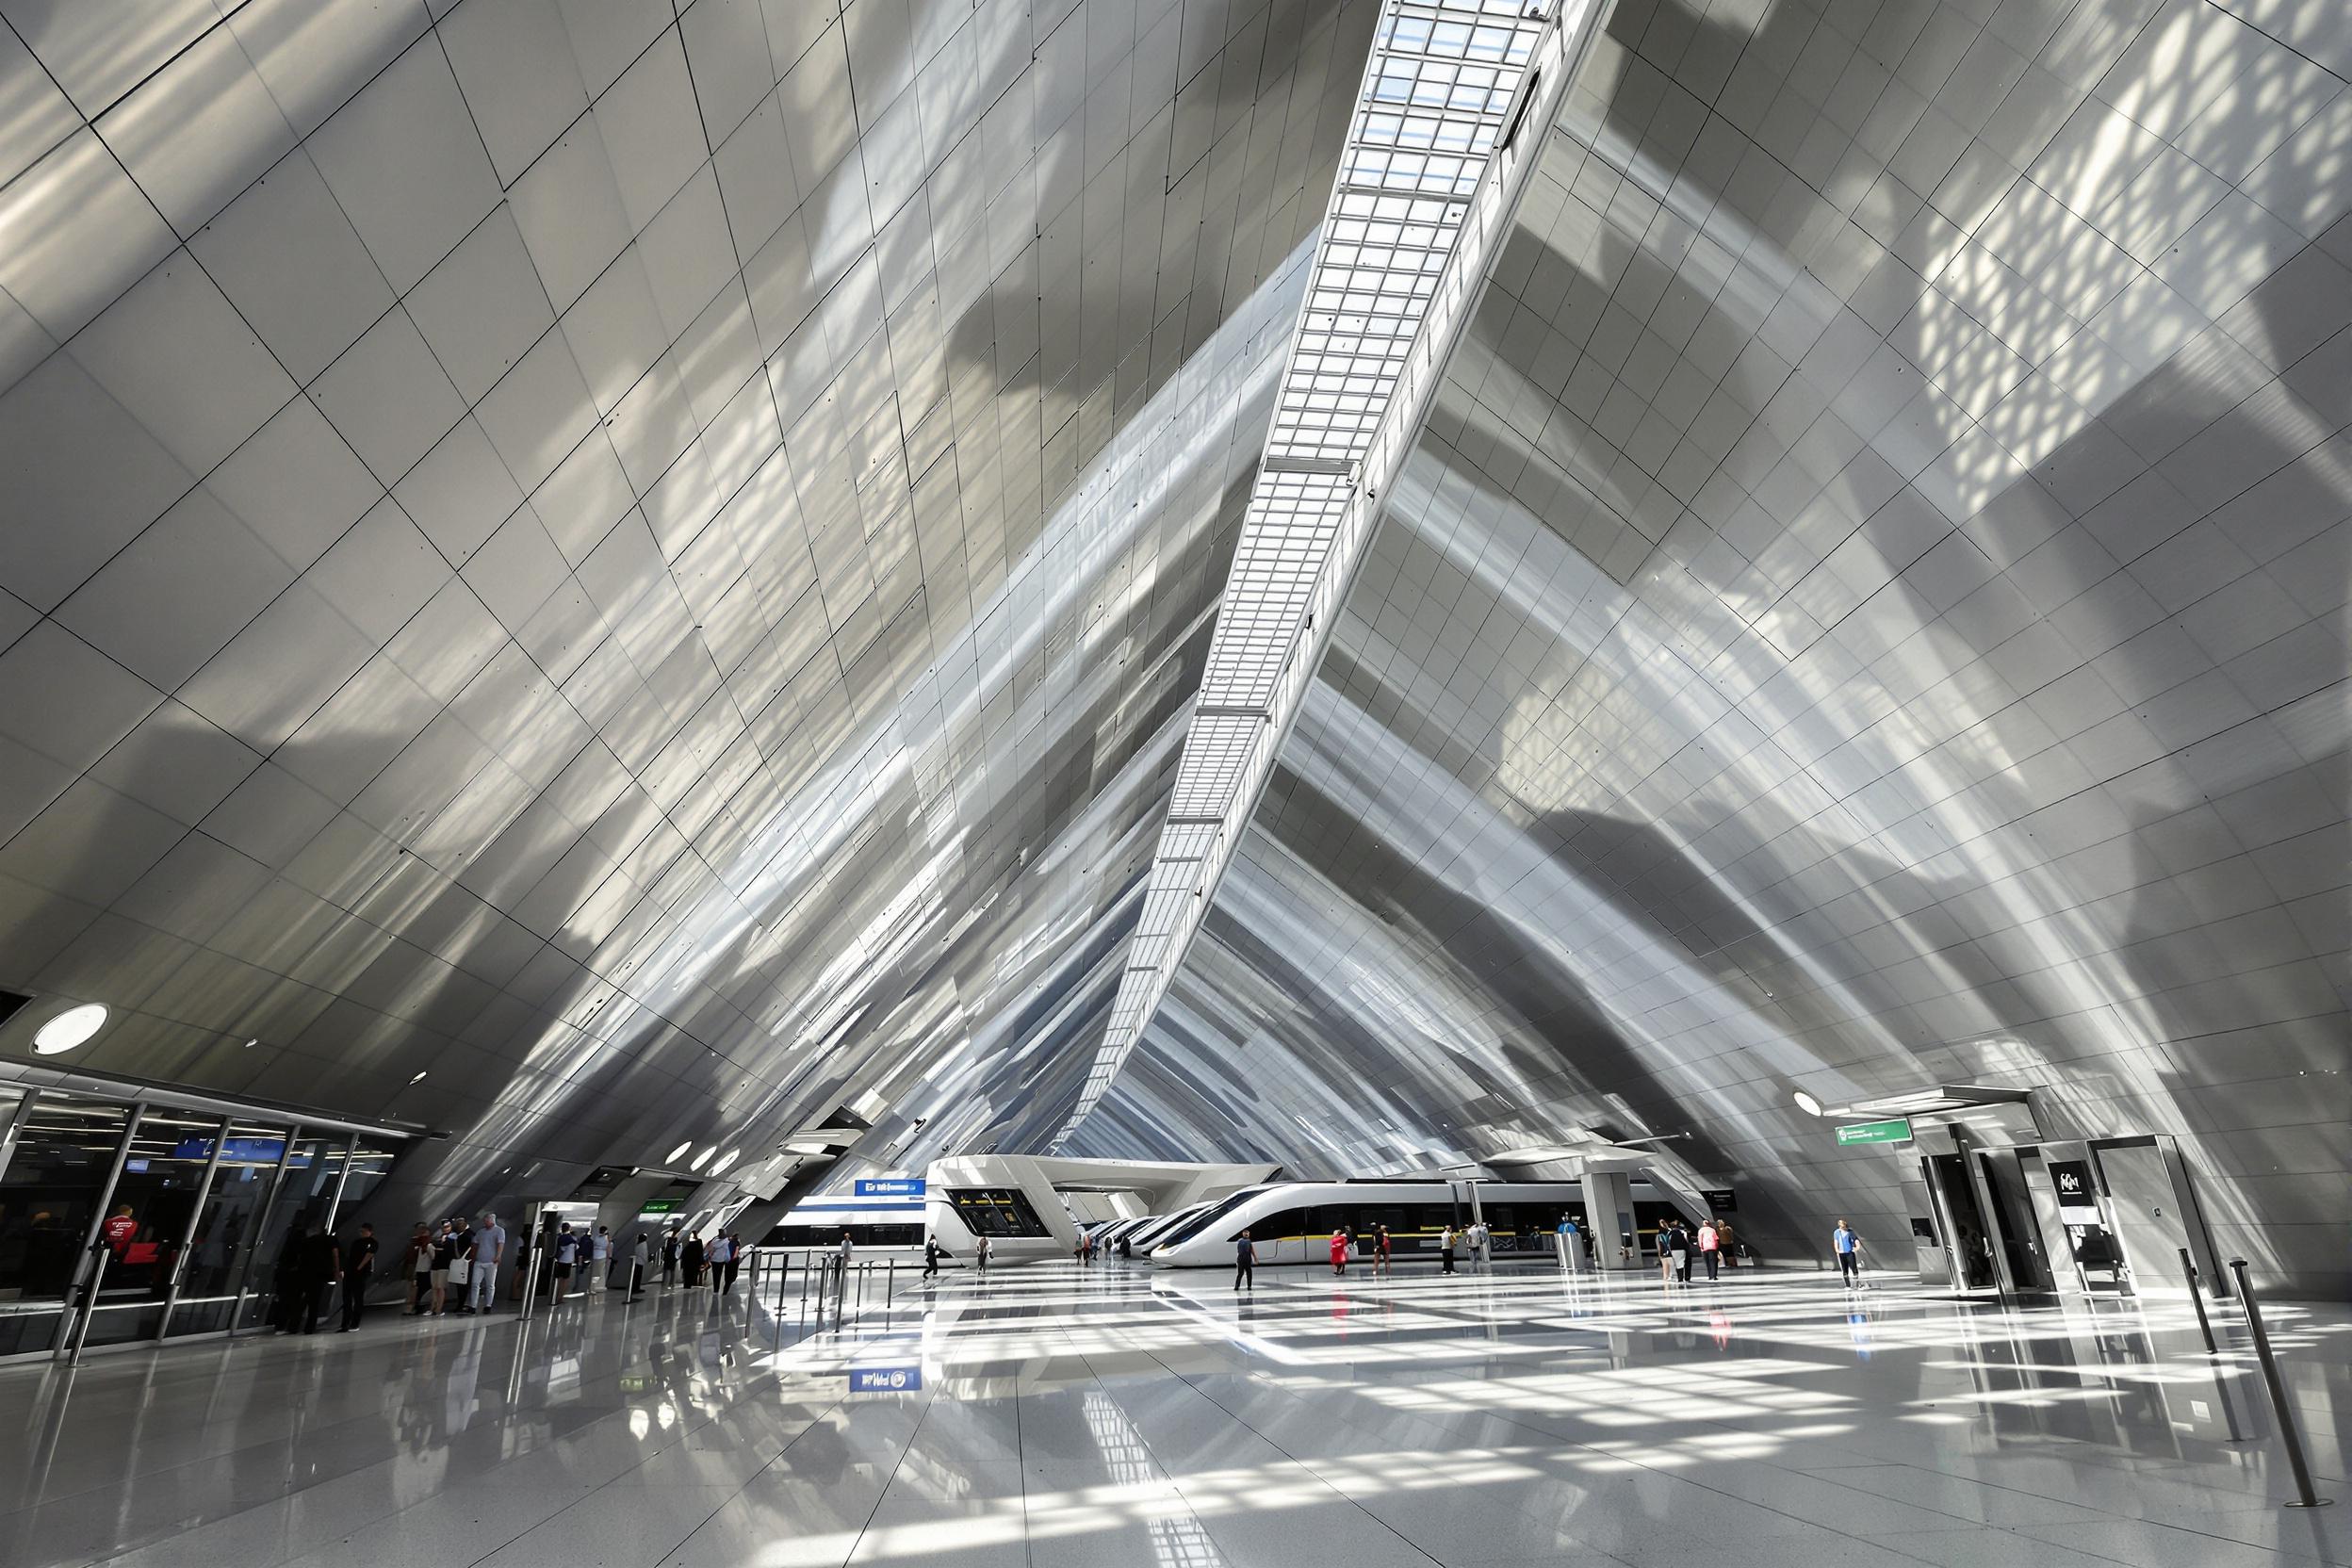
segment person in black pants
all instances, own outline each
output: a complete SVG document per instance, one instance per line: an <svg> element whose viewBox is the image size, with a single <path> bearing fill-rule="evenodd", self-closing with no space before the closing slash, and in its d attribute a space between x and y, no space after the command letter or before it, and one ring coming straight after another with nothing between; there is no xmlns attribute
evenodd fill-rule
<svg viewBox="0 0 2352 1568"><path fill-rule="evenodd" d="M366 1301L366 1291L372 1279L372 1271L378 1244L370 1223L361 1222L357 1234L345 1248L342 1263L343 1289L341 1331L351 1331L359 1327Z"/></svg>
<svg viewBox="0 0 2352 1568"><path fill-rule="evenodd" d="M666 1230L661 1245L662 1266L662 1282L664 1287L674 1285L679 1254L679 1238L676 1229Z"/></svg>
<svg viewBox="0 0 2352 1568"><path fill-rule="evenodd" d="M926 1236L924 1247L924 1266L923 1272L923 1278L932 1278L938 1276L940 1249L935 1234Z"/></svg>
<svg viewBox="0 0 2352 1568"><path fill-rule="evenodd" d="M1246 1228L1235 1240L1236 1271L1233 1288L1238 1291L1247 1289L1253 1293L1254 1249L1250 1232Z"/></svg>
<svg viewBox="0 0 2352 1568"><path fill-rule="evenodd" d="M342 1276L340 1250L322 1223L314 1222L303 1243L301 1278L303 1318L301 1331L305 1334L315 1332L326 1311L334 1288Z"/></svg>

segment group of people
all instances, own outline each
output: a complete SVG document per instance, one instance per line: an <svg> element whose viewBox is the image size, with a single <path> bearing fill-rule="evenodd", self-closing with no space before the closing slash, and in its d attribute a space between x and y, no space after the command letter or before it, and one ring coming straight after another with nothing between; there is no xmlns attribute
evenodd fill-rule
<svg viewBox="0 0 2352 1568"><path fill-rule="evenodd" d="M1082 1265L1091 1265L1100 1254L1107 1256L1110 1250L1102 1244L1100 1233L1103 1227L1098 1226L1083 1234L1075 1249L1075 1256ZM1123 1260L1132 1259L1132 1249L1128 1238L1122 1235L1116 1247L1117 1255ZM926 1246L936 1246L935 1237Z"/></svg>
<svg viewBox="0 0 2352 1568"><path fill-rule="evenodd" d="M1483 1218L1474 1218L1469 1225L1458 1227L1448 1222L1440 1235L1440 1252L1441 1273L1456 1274L1458 1255L1466 1251L1473 1272L1492 1272L1492 1233Z"/></svg>
<svg viewBox="0 0 2352 1568"><path fill-rule="evenodd" d="M948 1255L935 1234L927 1234L925 1239L923 1277L931 1278L939 1275L940 1260ZM975 1238L973 1256L975 1268L986 1273L992 1254L992 1245L989 1237L983 1233ZM841 1263L846 1264L850 1243L849 1233L845 1229L840 1246ZM1121 1256L1130 1255L1122 1243Z"/></svg>
<svg viewBox="0 0 2352 1568"><path fill-rule="evenodd" d="M685 1233L671 1230L664 1232L661 1245L662 1282L666 1289L674 1285L682 1269L687 1289L700 1289L707 1284L715 1298L731 1295L746 1251L739 1232L716 1232L707 1242L699 1230ZM639 1247L646 1245L641 1235Z"/></svg>
<svg viewBox="0 0 2352 1568"><path fill-rule="evenodd" d="M493 1213L484 1212L474 1226L460 1218L448 1218L435 1225L418 1220L401 1257L401 1274L410 1283L405 1315L473 1315L488 1311L495 1300L497 1283L511 1239Z"/></svg>
<svg viewBox="0 0 2352 1568"><path fill-rule="evenodd" d="M271 1325L278 1334L316 1332L330 1311L335 1293L341 1291L339 1331L352 1331L360 1326L379 1247L370 1222L360 1222L351 1237L338 1241L319 1219L291 1227L280 1249L272 1272Z"/></svg>
<svg viewBox="0 0 2352 1568"><path fill-rule="evenodd" d="M1333 1274L1345 1278L1347 1265L1350 1258L1360 1256L1370 1263L1374 1278L1386 1277L1391 1268L1393 1246L1387 1227L1380 1223L1361 1246L1354 1229L1344 1225L1334 1230L1328 1245Z"/></svg>
<svg viewBox="0 0 2352 1568"><path fill-rule="evenodd" d="M1730 1225L1711 1217L1700 1222L1694 1231L1678 1218L1659 1227L1656 1241L1663 1284L1690 1284L1694 1265L1703 1260L1708 1281L1718 1280L1722 1259L1730 1248Z"/></svg>

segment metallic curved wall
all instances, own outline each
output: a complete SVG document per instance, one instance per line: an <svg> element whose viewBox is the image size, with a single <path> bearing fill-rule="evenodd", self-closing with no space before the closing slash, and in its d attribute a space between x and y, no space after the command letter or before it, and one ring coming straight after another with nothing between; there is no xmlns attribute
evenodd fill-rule
<svg viewBox="0 0 2352 1568"><path fill-rule="evenodd" d="M0 4L0 983L42 999L0 1036L11 1057L63 997L107 1002L116 1020L67 1066L449 1129L399 1173L418 1211L569 1183L580 1166L757 1162L787 1132L957 1090L935 1139L1018 1093L1032 1064L996 1042L1082 1026L1125 930L1126 842L1153 821L1249 480L1372 28L1371 0L257 0L219 8L172 0L124 12Z"/></svg>
<svg viewBox="0 0 2352 1568"><path fill-rule="evenodd" d="M1299 725L1143 1051L1072 1150L1214 1148L1323 1170L1427 1164L1555 1141L1576 1128L1696 1135L1676 1152L1740 1190L1759 1233L1814 1241L1842 1211L1891 1245L1907 1233L1886 1153L1839 1152L1789 1098L1802 1086L1828 1102L1955 1079L2036 1086L2071 1135L2179 1134L2221 1246L2304 1292L2344 1294L2344 1172L2352 1161L2344 598L2352 577L2352 37L2327 5L2151 0L1725 6L1624 0L1538 171L1411 469L1356 579Z"/></svg>

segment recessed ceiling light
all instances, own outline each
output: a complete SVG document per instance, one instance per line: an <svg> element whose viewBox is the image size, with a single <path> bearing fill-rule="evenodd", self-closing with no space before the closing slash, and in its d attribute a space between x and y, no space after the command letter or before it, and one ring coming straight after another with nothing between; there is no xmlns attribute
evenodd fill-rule
<svg viewBox="0 0 2352 1568"><path fill-rule="evenodd" d="M718 1159L711 1168L711 1174L715 1176L722 1173L737 1162L741 1155L740 1148L729 1151Z"/></svg>
<svg viewBox="0 0 2352 1568"><path fill-rule="evenodd" d="M246 1039L243 1043L243 1049L250 1049L259 1043L257 1037Z"/></svg>
<svg viewBox="0 0 2352 1568"><path fill-rule="evenodd" d="M1793 1099L1799 1108L1807 1114L1818 1117L1823 1114L1823 1107L1818 1099L1809 1092L1801 1089L1794 1092Z"/></svg>
<svg viewBox="0 0 2352 1568"><path fill-rule="evenodd" d="M691 1140L679 1144L665 1156L665 1163L674 1162L683 1157L692 1149Z"/></svg>
<svg viewBox="0 0 2352 1568"><path fill-rule="evenodd" d="M703 1149L690 1163L690 1168L697 1172L702 1170L716 1152L717 1146L713 1145Z"/></svg>
<svg viewBox="0 0 2352 1568"><path fill-rule="evenodd" d="M427 1071L421 1070L413 1076L409 1083L413 1085L423 1080L427 1075Z"/></svg>
<svg viewBox="0 0 2352 1568"><path fill-rule="evenodd" d="M86 1042L103 1026L109 1015L106 1005L92 1003L77 1005L58 1014L41 1026L35 1037L33 1048L38 1054L56 1054L70 1051Z"/></svg>

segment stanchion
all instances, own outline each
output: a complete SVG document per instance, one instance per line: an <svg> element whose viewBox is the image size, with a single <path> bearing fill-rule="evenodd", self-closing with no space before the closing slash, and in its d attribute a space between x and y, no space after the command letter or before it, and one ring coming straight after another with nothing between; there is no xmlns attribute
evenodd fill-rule
<svg viewBox="0 0 2352 1568"><path fill-rule="evenodd" d="M2263 1373L2299 1497L2284 1506L2292 1508L2318 1508L2331 1505L2333 1500L2316 1497L2293 1411L2271 1348L2255 1294L2246 1274L2247 1262L2241 1258L2231 1260L2230 1266L2238 1278L2239 1297Z"/></svg>
<svg viewBox="0 0 2352 1568"><path fill-rule="evenodd" d="M895 1262L894 1258L888 1261L886 1271L886 1282L885 1292L882 1301L884 1323L887 1329L890 1319L890 1303L894 1293L894 1277Z"/></svg>
<svg viewBox="0 0 2352 1568"><path fill-rule="evenodd" d="M81 1359L89 1330L96 1309L104 1274L111 1255L111 1249L102 1242L96 1251L90 1282L85 1294L80 1314L74 1326L68 1364L77 1366Z"/></svg>
<svg viewBox="0 0 2352 1568"><path fill-rule="evenodd" d="M2218 1348L2211 1326L2206 1307L2202 1299L2199 1278L2190 1250L2185 1247L2179 1250L2191 1300L2195 1307L2201 1333L2209 1354L2218 1354Z"/></svg>

